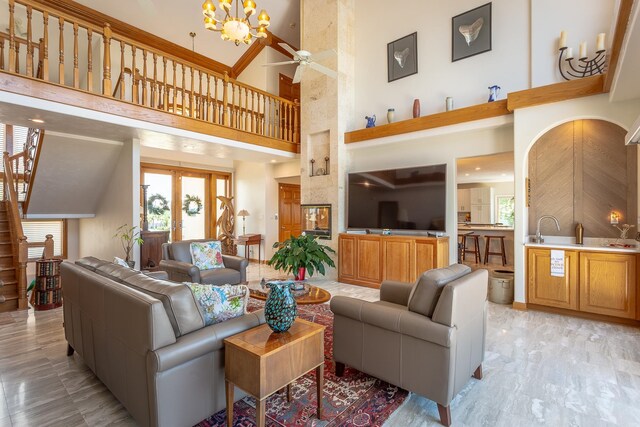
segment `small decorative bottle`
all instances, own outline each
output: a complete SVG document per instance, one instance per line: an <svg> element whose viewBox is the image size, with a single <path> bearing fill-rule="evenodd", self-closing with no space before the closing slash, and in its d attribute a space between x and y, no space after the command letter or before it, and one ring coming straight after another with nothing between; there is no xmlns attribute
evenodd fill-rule
<svg viewBox="0 0 640 427"><path fill-rule="evenodd" d="M389 124L393 122L395 118L395 110L394 108L390 108L387 112L387 119Z"/></svg>
<svg viewBox="0 0 640 427"><path fill-rule="evenodd" d="M584 226L580 223L578 223L575 229L576 244L578 245L582 245L583 243Z"/></svg>
<svg viewBox="0 0 640 427"><path fill-rule="evenodd" d="M420 117L421 108L419 99L415 99L413 103L413 118L417 118Z"/></svg>
<svg viewBox="0 0 640 427"><path fill-rule="evenodd" d="M453 110L453 98L451 97L447 97L446 100L446 111L450 111Z"/></svg>

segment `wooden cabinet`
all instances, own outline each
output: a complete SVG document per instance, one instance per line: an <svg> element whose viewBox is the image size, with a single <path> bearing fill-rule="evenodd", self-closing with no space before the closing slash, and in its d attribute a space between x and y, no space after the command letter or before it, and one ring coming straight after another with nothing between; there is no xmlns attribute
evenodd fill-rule
<svg viewBox="0 0 640 427"><path fill-rule="evenodd" d="M565 250L565 277L553 277L550 273L550 248L527 248L527 291L528 303L532 304L628 319L640 319L640 314L637 310L638 298L638 282L636 267L639 255L633 254L598 251L581 251Z"/></svg>
<svg viewBox="0 0 640 427"><path fill-rule="evenodd" d="M471 203L470 189L457 189L457 205L458 203L457 212L469 212Z"/></svg>
<svg viewBox="0 0 640 427"><path fill-rule="evenodd" d="M636 318L636 294L637 290L636 277L636 255L613 253L581 252L580 257L580 311L625 318Z"/></svg>
<svg viewBox="0 0 640 427"><path fill-rule="evenodd" d="M413 282L424 271L449 265L449 256L448 237L439 238L422 236L394 236L341 234L339 238L338 271L340 282L348 283L378 288L382 280L391 280L405 282Z"/></svg>
<svg viewBox="0 0 640 427"><path fill-rule="evenodd" d="M493 210L492 206L488 205L471 205L471 222L475 224L493 224L494 221Z"/></svg>
<svg viewBox="0 0 640 427"><path fill-rule="evenodd" d="M551 258L549 249L528 249L528 299L529 303L574 310L578 310L578 271L579 253L575 251L565 251L565 277L555 277L550 275Z"/></svg>
<svg viewBox="0 0 640 427"><path fill-rule="evenodd" d="M140 235L143 240L140 250L141 264L141 269L149 270L153 271L158 269L160 261L162 258L162 244L168 242L169 236L169 231L141 231Z"/></svg>

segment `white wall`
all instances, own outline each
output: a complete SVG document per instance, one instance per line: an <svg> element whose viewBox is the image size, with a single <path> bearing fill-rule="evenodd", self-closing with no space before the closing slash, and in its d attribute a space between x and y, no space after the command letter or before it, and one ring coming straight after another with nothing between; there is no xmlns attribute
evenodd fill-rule
<svg viewBox="0 0 640 427"><path fill-rule="evenodd" d="M586 119L598 119L605 120L615 123L627 130L640 113L640 100L629 101L617 103L609 103L607 94L594 96L518 110L514 112L514 149L515 171L515 230L514 234L515 254L515 302L526 302L525 271L525 251L524 246L528 225L528 212L525 202L525 181L528 169L528 154L530 149L537 140L549 130L563 123L575 120Z"/></svg>
<svg viewBox="0 0 640 427"><path fill-rule="evenodd" d="M140 226L140 146L138 140L132 140L124 143L116 166L98 205L95 218L81 219L79 223L79 256L95 256L102 259L112 260L114 256L124 257L124 252L121 247L120 240L113 237L118 227L124 224ZM134 249L134 258L139 266L139 247Z"/></svg>
<svg viewBox="0 0 640 427"><path fill-rule="evenodd" d="M350 129L364 128L364 115L377 114L379 124L386 123L387 108L396 108L396 120L410 119L414 98L420 99L422 115L444 111L445 98L452 95L456 108L487 102L488 94L487 87L496 84L502 87L502 99L506 93L529 88L531 83L542 85L561 81L557 68L557 40L561 29L568 31L576 56L579 40L586 39L591 47L595 47L595 37L598 32L606 32L610 42L612 36L609 32L615 0L496 0L492 2L492 51L451 63L451 17L486 3L486 1L462 0L451 2L428 0L405 2L399 10L390 10L390 2L382 0L356 1L356 74L356 95L355 120ZM388 83L386 50L387 43L418 31L418 74ZM397 17L393 14L402 15L402 25L388 25Z"/></svg>
<svg viewBox="0 0 640 427"><path fill-rule="evenodd" d="M446 235L455 236L457 232L457 210L456 159L460 157L467 157L513 151L513 126L505 125L501 127L482 130L461 132L435 136L418 140L396 142L390 145L369 146L365 144L352 145L348 147L349 163L348 172L360 172L396 168L441 164L447 164L447 196ZM450 261L457 259L457 252L455 239L451 237L450 246ZM339 209L348 209L345 205Z"/></svg>
<svg viewBox="0 0 640 427"><path fill-rule="evenodd" d="M244 83L277 96L279 93L279 74L282 73L292 78L295 72L296 65L270 66L266 67L265 64L287 61L292 59L287 57L271 48L264 48L249 65L238 77L237 80Z"/></svg>

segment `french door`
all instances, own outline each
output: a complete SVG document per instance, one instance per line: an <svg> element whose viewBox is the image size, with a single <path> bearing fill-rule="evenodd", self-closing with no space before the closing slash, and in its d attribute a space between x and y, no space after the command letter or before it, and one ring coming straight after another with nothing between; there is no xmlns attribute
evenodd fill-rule
<svg viewBox="0 0 640 427"><path fill-rule="evenodd" d="M147 198L149 230L170 231L171 241L210 238L217 238L217 219L219 207L218 195L228 196L230 192L230 173L204 171L159 165L147 164L141 164L141 181L143 185L149 185L147 192ZM141 203L143 203L141 191Z"/></svg>

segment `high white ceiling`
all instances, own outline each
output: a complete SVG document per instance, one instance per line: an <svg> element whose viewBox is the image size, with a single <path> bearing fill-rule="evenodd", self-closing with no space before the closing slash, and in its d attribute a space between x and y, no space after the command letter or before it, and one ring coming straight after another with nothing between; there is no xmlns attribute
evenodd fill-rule
<svg viewBox="0 0 640 427"><path fill-rule="evenodd" d="M219 34L204 29L201 1L151 0L75 0L79 3L189 49L192 49L192 40L188 33L195 32L195 51L217 61L221 62L232 67L248 47L244 45L237 46L233 43L228 41L222 41ZM258 12L264 8L271 17L269 31L296 47L300 47L300 0L256 0ZM235 9L235 0L233 4Z"/></svg>
<svg viewBox="0 0 640 427"><path fill-rule="evenodd" d="M514 180L514 152L507 152L491 155L457 159L457 183L460 184L486 182L505 182Z"/></svg>

